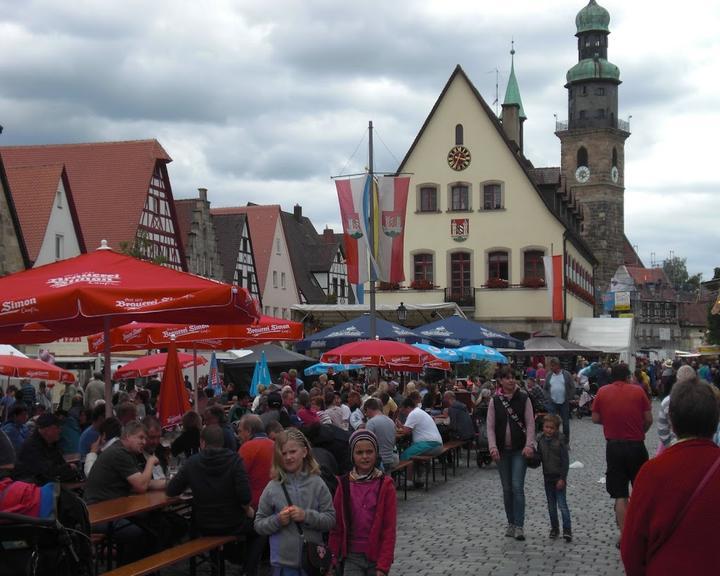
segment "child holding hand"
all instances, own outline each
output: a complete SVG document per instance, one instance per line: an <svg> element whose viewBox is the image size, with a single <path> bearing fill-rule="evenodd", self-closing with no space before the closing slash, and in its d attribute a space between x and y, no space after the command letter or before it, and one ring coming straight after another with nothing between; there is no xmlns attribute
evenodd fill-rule
<svg viewBox="0 0 720 576"><path fill-rule="evenodd" d="M558 507L562 516L563 532L563 537L566 542L572 542L571 518L566 498L567 478L569 467L569 456L567 446L559 431L561 420L557 415L549 414L544 417L542 432L537 437L537 449L541 457L545 488L551 525L550 539L558 539L559 532Z"/></svg>

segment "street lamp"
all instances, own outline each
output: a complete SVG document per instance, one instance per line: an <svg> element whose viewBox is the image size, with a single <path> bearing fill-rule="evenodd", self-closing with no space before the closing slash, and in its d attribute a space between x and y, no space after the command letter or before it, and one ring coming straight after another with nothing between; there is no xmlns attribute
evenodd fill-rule
<svg viewBox="0 0 720 576"><path fill-rule="evenodd" d="M398 319L401 324L405 322L407 318L407 308L405 307L403 302L401 302L397 309L397 315Z"/></svg>

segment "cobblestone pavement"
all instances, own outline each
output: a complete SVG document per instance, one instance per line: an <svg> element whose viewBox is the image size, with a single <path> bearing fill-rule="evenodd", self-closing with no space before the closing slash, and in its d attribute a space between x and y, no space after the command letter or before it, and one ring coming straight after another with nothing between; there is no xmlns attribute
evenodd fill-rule
<svg viewBox="0 0 720 576"><path fill-rule="evenodd" d="M504 537L506 522L498 473L494 465L480 469L476 465L473 452L470 469L465 467L465 454L455 477L450 473L446 484L438 472L437 481L428 491L408 491L408 501L403 501L402 491L398 491L398 530L394 564L390 574L394 576L451 575L456 576L575 576L622 576L624 572L618 549L614 546L618 535L614 520L613 503L601 482L605 471L604 440L601 428L586 417L581 420L571 419L571 463L580 461L584 467L571 470L568 480L568 504L571 512L574 538L572 543L548 539L549 523L541 470L528 470L526 481L526 500L525 543ZM654 427L647 434L648 449L652 455L657 447L657 436ZM166 571L173 575L187 574L186 564ZM239 573L239 567L228 564L227 574L233 576ZM210 574L204 565L197 573ZM653 414L657 414L658 402L653 402Z"/></svg>
<svg viewBox="0 0 720 576"><path fill-rule="evenodd" d="M568 479L568 504L571 513L574 539L572 543L548 539L549 522L541 470L528 470L526 481L526 498L525 543L504 537L506 522L498 473L494 465L479 470L473 461L470 469L460 468L456 477L450 476L446 485L441 479L427 492L410 492L406 503L399 492L397 546L392 574L399 576L442 575L544 576L559 575L624 575L619 551L615 546L618 534L614 520L613 503L600 480L605 478L604 440L601 427L592 423L589 417L571 421L571 443L570 462L582 462L583 468L571 470ZM657 445L656 435L653 428L647 435L648 449L652 455Z"/></svg>

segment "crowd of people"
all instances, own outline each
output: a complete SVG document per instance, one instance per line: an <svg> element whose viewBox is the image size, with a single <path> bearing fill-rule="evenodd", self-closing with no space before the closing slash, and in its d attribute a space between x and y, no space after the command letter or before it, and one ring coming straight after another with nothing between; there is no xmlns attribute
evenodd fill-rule
<svg viewBox="0 0 720 576"><path fill-rule="evenodd" d="M606 490L614 501L621 551L629 574L653 573L657 557L664 557L707 529L708 510L720 511L715 489L698 496L694 488L708 481L707 471L718 455L718 365L639 361L636 371L623 364L580 363L570 368L554 358L523 367L503 366L487 377L473 376L463 380L397 382L391 378L372 383L345 373L321 375L307 384L291 369L253 398L231 385L199 389L197 406L183 416L180 429L167 433L154 414L160 383L152 379L143 386L124 384L113 395L113 417L106 417L102 376L98 373L83 388L68 384L55 405L43 385L36 389L29 381L8 390L0 401L2 423L0 476L41 486L49 482L83 482L83 499L90 504L159 489L175 496L191 490L193 514L190 521L169 510L155 511L114 523L113 529L124 563L175 543L187 535L243 535L244 548L236 552L247 574L256 574L266 547L274 574L302 575L304 542L327 546L334 568L348 574L387 574L393 563L396 523L396 496L390 473L400 463L421 454L438 455L447 439L473 440L497 467L507 522L505 536L524 541L526 468L542 465L551 539L574 540L567 498L571 413L582 409L583 394L593 421L602 425L606 441ZM660 452L650 463L644 437L653 422L651 399L659 395L657 424ZM677 479L673 498L663 504L659 490L678 475L680 459L691 459L687 477ZM425 485L419 469L408 473L412 485ZM67 454L77 454L77 462L67 463ZM706 547L695 560L708 557ZM100 533L109 528L101 525L93 528Z"/></svg>

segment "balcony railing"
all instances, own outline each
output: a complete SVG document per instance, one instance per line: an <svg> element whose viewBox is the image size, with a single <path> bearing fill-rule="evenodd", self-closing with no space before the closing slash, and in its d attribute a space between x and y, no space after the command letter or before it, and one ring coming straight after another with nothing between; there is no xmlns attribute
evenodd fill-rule
<svg viewBox="0 0 720 576"><path fill-rule="evenodd" d="M459 289L445 288L445 302L455 302L461 307L475 307L475 291L474 287L464 287Z"/></svg>
<svg viewBox="0 0 720 576"><path fill-rule="evenodd" d="M574 128L598 128L607 127L608 123L606 118L579 118L574 121ZM630 121L617 118L615 121L615 126L611 126L613 127L626 132L630 132ZM556 125L555 132L563 132L569 130L569 120L555 120Z"/></svg>

